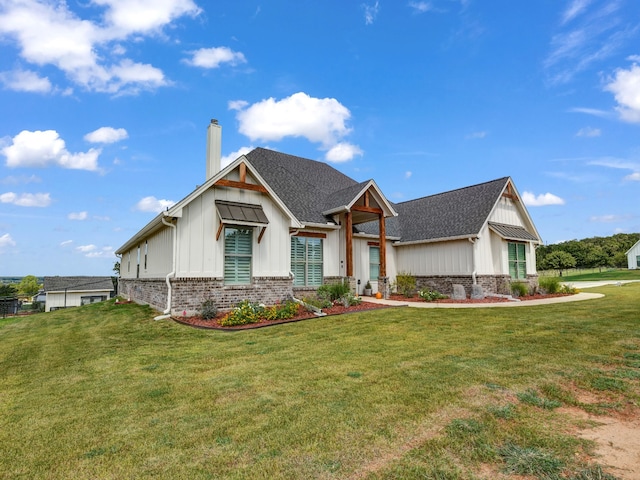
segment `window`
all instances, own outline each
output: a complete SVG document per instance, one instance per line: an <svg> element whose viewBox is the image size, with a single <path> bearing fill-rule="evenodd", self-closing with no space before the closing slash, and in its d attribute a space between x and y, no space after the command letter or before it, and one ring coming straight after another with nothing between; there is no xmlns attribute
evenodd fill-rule
<svg viewBox="0 0 640 480"><path fill-rule="evenodd" d="M225 284L249 284L251 280L252 246L252 229L248 228L237 228L225 227L224 266L224 280Z"/></svg>
<svg viewBox="0 0 640 480"><path fill-rule="evenodd" d="M640 255L636 257L636 265L639 269L640 268Z"/></svg>
<svg viewBox="0 0 640 480"><path fill-rule="evenodd" d="M89 304L105 301L107 300L107 296L94 295L92 296L82 296L81 299L81 305L83 306Z"/></svg>
<svg viewBox="0 0 640 480"><path fill-rule="evenodd" d="M294 286L320 286L323 282L323 244L321 238L315 238L295 236L291 240L291 266L294 277Z"/></svg>
<svg viewBox="0 0 640 480"><path fill-rule="evenodd" d="M144 259L144 269L147 270L147 266L148 250L148 241L145 241Z"/></svg>
<svg viewBox="0 0 640 480"><path fill-rule="evenodd" d="M379 277L380 267L380 247L376 246L370 246L369 251L369 280L373 281L377 281Z"/></svg>
<svg viewBox="0 0 640 480"><path fill-rule="evenodd" d="M526 258L525 251L527 246L523 243L508 243L508 251L509 273L512 279L522 280L526 279Z"/></svg>

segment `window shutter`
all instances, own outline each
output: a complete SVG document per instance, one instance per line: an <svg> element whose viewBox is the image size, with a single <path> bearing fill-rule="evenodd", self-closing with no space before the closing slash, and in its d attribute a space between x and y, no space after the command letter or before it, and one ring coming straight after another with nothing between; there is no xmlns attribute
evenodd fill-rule
<svg viewBox="0 0 640 480"><path fill-rule="evenodd" d="M249 284L251 280L252 239L252 229L225 228L225 254L224 275L225 283L230 284Z"/></svg>

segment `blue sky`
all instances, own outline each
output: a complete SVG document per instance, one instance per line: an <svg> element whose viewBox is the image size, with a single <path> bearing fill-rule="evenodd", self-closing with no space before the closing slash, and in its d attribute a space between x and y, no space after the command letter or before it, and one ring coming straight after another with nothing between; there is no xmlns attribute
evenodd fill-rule
<svg viewBox="0 0 640 480"><path fill-rule="evenodd" d="M640 231L640 3L636 0L543 0L532 2L505 0L359 1L337 0L206 1L189 0L0 0L0 239L0 275L110 275L116 259L113 252L166 206L183 198L205 179L206 128L213 117L222 125L223 162L259 146L327 162L360 182L373 177L391 201L398 202L511 175L545 243Z"/></svg>

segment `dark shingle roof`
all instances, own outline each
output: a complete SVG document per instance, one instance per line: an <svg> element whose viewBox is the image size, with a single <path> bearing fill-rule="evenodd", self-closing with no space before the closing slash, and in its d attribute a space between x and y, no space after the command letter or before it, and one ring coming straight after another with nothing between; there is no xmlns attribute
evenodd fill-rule
<svg viewBox="0 0 640 480"><path fill-rule="evenodd" d="M106 290L113 291L114 287L111 277L89 276L72 276L68 277L56 276L44 277L44 288L45 292L60 291L79 291L102 290Z"/></svg>
<svg viewBox="0 0 640 480"><path fill-rule="evenodd" d="M504 177L499 179L476 185L392 205L398 213L398 217L387 220L387 235L400 237L403 242L472 236L479 233L507 183L510 178ZM377 222L357 226L362 232L376 234L378 230Z"/></svg>
<svg viewBox="0 0 640 480"><path fill-rule="evenodd" d="M326 223L327 219L321 212L326 210L325 205L334 203L331 199L333 194L358 184L359 183L325 163L294 156L262 148L257 148L245 155L248 160L294 215L302 222L317 223Z"/></svg>

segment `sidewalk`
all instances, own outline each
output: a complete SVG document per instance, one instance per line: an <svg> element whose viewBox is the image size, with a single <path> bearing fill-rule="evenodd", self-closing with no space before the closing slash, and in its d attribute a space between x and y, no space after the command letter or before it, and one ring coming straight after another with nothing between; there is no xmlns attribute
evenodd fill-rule
<svg viewBox="0 0 640 480"><path fill-rule="evenodd" d="M447 303L425 302L404 302L391 300L379 299L372 297L361 297L363 301L377 304L393 306L404 306L416 308L504 308L530 306L572 302L600 298L604 297L604 294L595 293L581 292L577 294L560 297L556 297L537 300L516 301L489 303Z"/></svg>

